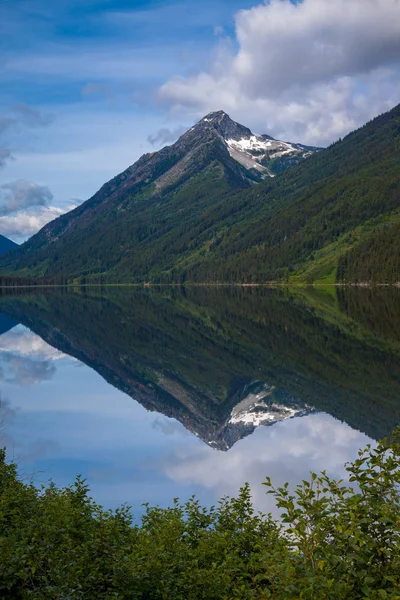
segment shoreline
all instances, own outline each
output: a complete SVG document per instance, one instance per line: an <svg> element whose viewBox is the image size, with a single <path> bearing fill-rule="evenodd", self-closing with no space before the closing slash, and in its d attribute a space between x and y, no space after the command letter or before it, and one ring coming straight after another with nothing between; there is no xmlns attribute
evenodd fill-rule
<svg viewBox="0 0 400 600"><path fill-rule="evenodd" d="M190 282L180 283L151 283L147 282L133 283L98 283L50 284L30 284L8 285L0 285L0 290L5 289L49 289L58 288L69 289L94 287L98 288L113 287L138 287L142 288L161 287L237 287L252 288L256 287L279 288L293 288L318 287L322 288L333 287L357 287L364 288L387 287L395 287L400 289L400 282L390 283L372 283L368 282L350 283L291 283L275 282L256 283L221 283L217 282L209 283L194 283Z"/></svg>

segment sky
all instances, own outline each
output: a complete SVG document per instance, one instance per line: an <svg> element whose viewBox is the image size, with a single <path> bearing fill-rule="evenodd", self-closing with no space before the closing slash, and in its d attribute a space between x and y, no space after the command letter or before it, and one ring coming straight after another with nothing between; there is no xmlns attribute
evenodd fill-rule
<svg viewBox="0 0 400 600"><path fill-rule="evenodd" d="M56 0L0 0L0 233L21 243L51 220L92 196L100 186L146 153L174 142L182 132L208 112L221 109L254 131L290 141L325 146L400 102L400 0L191 0Z"/></svg>

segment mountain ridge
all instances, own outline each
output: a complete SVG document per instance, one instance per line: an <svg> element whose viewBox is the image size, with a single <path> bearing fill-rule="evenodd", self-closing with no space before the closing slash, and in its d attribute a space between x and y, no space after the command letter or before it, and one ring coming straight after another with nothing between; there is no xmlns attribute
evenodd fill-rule
<svg viewBox="0 0 400 600"><path fill-rule="evenodd" d="M6 274L17 271L20 276L85 276L118 268L119 263L128 270L130 256L136 247L175 233L177 212L185 220L195 222L195 229L203 229L204 215L232 194L249 188L269 175L271 168L266 166L276 153L286 152L285 157L279 156L279 170L287 159L289 165L314 151L311 147L299 146L255 136L249 129L233 121L221 110L206 116L181 136L175 143L156 152L145 154L123 172L104 184L95 195L78 207L47 224L6 261L0 261L1 273ZM262 140L267 150L261 154L259 149L233 149L233 144L252 139ZM62 258L73 247L79 252L69 257L67 271ZM182 256L182 248L177 247L168 264ZM242 155L241 162L231 157L232 153ZM111 253L105 246L105 236L109 238ZM154 253L150 247L150 260L154 262ZM163 214L166 210L172 213L172 218ZM185 225L185 232L192 228ZM83 243L85 247L79 255Z"/></svg>
<svg viewBox="0 0 400 600"><path fill-rule="evenodd" d="M274 144L269 136L254 136L249 129L234 122L224 112L211 113L180 137L177 142L154 153L143 155L135 164L103 186L94 196L78 208L48 224L19 249L0 260L0 273L30 277L60 277L62 281L84 282L227 283L261 283L271 281L322 283L370 281L393 283L400 281L400 254L397 250L400 228L400 104L326 149L313 153L276 177L266 176L270 157L267 145L260 150L259 144ZM272 148L279 160L290 155L289 148L282 150L284 142L275 141L279 145ZM241 162L232 158L234 152L241 152Z"/></svg>

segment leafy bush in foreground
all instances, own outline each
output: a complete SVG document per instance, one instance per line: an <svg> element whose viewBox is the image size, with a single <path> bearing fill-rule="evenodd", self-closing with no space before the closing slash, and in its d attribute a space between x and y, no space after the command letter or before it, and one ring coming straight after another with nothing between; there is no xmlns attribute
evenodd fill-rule
<svg viewBox="0 0 400 600"><path fill-rule="evenodd" d="M283 513L283 522L253 512L248 484L241 489L238 498L223 498L215 508L204 509L193 499L182 505L177 501L168 509L147 507L140 525L133 525L128 507L108 512L90 499L85 481L78 478L73 486L59 490L52 484L38 491L33 485L18 480L15 464L6 464L4 450L0 458L0 597L6 600L32 599L171 599L175 600L271 598L278 599L400 599L400 429L391 441L383 440L376 449L367 448L359 453L358 460L346 466L354 489L321 473L300 484L292 496L287 485L275 490L268 478L264 484Z"/></svg>

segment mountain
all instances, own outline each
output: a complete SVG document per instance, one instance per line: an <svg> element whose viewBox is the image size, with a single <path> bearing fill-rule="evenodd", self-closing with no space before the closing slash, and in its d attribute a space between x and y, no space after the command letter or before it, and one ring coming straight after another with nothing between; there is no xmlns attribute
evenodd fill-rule
<svg viewBox="0 0 400 600"><path fill-rule="evenodd" d="M224 113L211 113L182 136L174 145L144 156L126 171L105 185L95 196L73 211L55 220L15 251L0 259L0 273L25 277L57 277L77 282L199 282L254 283L280 281L313 283L358 282L400 283L400 104L324 150L315 153L275 177L271 177L274 161L293 156L282 142L276 142L275 156L268 153L274 142L265 136L253 136L248 129L234 122ZM311 149L301 155L306 158Z"/></svg>
<svg viewBox="0 0 400 600"><path fill-rule="evenodd" d="M196 257L186 270L185 278L192 281L228 281L259 282L277 280L312 283L359 282L400 283L400 105L375 119L325 150L317 153L271 182L265 182L235 197L236 218L229 231L223 230L221 218L218 242L200 261Z"/></svg>
<svg viewBox="0 0 400 600"><path fill-rule="evenodd" d="M251 130L231 120L229 116L221 110L210 114L203 118L191 131L205 127L217 132L225 143L231 157L251 172L255 179L263 179L269 176L273 177L308 157L321 148L279 141L268 135L254 135Z"/></svg>
<svg viewBox="0 0 400 600"><path fill-rule="evenodd" d="M320 288L295 289L289 294L287 289L176 286L151 288L118 287L57 289L45 293L4 290L0 294L0 313L27 326L53 346L93 368L109 383L139 402L146 409L177 419L191 432L213 448L225 450L260 426L270 426L286 418L299 417L313 410L326 412L377 439L387 436L400 421L400 315L398 307L398 290L394 288L331 288L329 295Z"/></svg>
<svg viewBox="0 0 400 600"><path fill-rule="evenodd" d="M0 234L0 256L5 254L9 252L11 250L18 247L18 244L17 244L11 240Z"/></svg>
<svg viewBox="0 0 400 600"><path fill-rule="evenodd" d="M230 226L230 222L221 222L219 213L226 210L237 193L249 189L259 182L288 168L315 153L316 148L279 141L266 135L256 136L247 128L233 121L222 110L208 115L191 128L174 144L154 153L146 154L125 171L107 183L90 199L74 210L47 225L10 257L0 261L1 273L32 277L44 276L70 278L106 275L110 281L141 281L163 277L174 279L176 270L182 280L186 259L201 258L217 238ZM233 202L228 221L235 222L235 206Z"/></svg>

